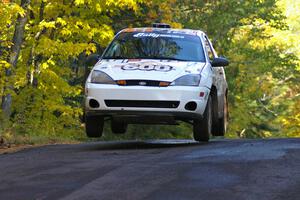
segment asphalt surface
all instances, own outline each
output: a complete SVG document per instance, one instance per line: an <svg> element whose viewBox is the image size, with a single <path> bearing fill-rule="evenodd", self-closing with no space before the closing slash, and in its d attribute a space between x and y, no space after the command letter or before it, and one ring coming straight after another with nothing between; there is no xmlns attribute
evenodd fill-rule
<svg viewBox="0 0 300 200"><path fill-rule="evenodd" d="M300 139L272 139L270 140L214 140L209 143L197 143L187 140L132 141L122 142L102 142L73 145L54 145L24 150L16 153L0 155L0 199L6 200L15 199L25 200L64 199L68 200L85 199L120 199L124 200L145 199L158 199L169 200L184 199L257 200L274 200L278 199L291 200L300 200Z"/></svg>

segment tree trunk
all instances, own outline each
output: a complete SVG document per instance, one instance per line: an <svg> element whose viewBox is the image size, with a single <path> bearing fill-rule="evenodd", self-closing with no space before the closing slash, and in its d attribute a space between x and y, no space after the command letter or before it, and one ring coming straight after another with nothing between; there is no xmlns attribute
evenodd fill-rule
<svg viewBox="0 0 300 200"><path fill-rule="evenodd" d="M38 46L40 38L41 38L42 34L46 33L46 28L44 28L44 29L38 32L35 36L35 41L32 47L32 50L31 50L33 62L32 63L33 67L32 80L32 86L36 88L37 88L38 84L38 77L40 69L39 68L40 63L42 59L41 55L36 55L35 50L36 46ZM43 22L44 16L45 2L43 1L41 1L39 12L39 24L42 20Z"/></svg>
<svg viewBox="0 0 300 200"><path fill-rule="evenodd" d="M28 7L30 3L31 0L21 0L21 6L25 11L25 15L23 16L19 15L16 22L15 27L15 29L12 42L13 44L10 50L10 55L9 53L8 61L11 65L10 68L6 69L6 84L4 88L4 92L2 98L2 103L1 107L3 111L5 118L9 119L11 112L11 105L12 101L11 90L13 90L13 86L11 82L9 80L12 74L13 69L16 67L21 47L23 41L25 26L27 22L28 14Z"/></svg>

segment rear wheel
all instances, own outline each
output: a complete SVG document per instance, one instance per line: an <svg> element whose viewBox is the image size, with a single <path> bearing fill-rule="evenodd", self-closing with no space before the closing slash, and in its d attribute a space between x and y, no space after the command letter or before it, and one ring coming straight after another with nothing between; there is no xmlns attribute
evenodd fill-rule
<svg viewBox="0 0 300 200"><path fill-rule="evenodd" d="M212 126L212 102L211 97L209 97L207 103L207 105L205 111L203 115L203 119L198 119L194 120L193 127L193 135L195 140L197 141L208 142L211 134Z"/></svg>
<svg viewBox="0 0 300 200"><path fill-rule="evenodd" d="M122 122L114 121L112 119L111 124L111 129L113 133L118 134L122 134L126 133L127 129L127 125L128 126L126 123Z"/></svg>
<svg viewBox="0 0 300 200"><path fill-rule="evenodd" d="M227 128L228 120L228 105L227 98L228 97L224 96L224 101L223 114L222 118L219 118L218 121L217 129L215 133L214 132L214 136L224 136L226 132Z"/></svg>
<svg viewBox="0 0 300 200"><path fill-rule="evenodd" d="M95 116L85 116L85 121L86 135L89 137L98 138L96 137L101 137L102 135L104 123L104 119L103 117Z"/></svg>

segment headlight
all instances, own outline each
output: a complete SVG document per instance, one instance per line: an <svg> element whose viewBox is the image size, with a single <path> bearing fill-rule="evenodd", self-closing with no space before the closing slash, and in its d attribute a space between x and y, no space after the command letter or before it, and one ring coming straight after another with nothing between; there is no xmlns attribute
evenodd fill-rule
<svg viewBox="0 0 300 200"><path fill-rule="evenodd" d="M91 78L91 83L106 84L116 84L116 83L110 76L105 73L101 71L94 70L92 73Z"/></svg>
<svg viewBox="0 0 300 200"><path fill-rule="evenodd" d="M185 75L181 77L180 77L171 83L170 86L198 86L200 82L200 75L198 74L187 74L189 75Z"/></svg>

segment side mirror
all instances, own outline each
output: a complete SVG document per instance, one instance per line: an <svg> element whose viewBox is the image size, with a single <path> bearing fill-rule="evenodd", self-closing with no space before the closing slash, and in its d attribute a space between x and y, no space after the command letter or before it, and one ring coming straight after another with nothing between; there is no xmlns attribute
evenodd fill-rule
<svg viewBox="0 0 300 200"><path fill-rule="evenodd" d="M94 66L98 61L100 59L100 55L98 54L90 54L87 58L85 63L86 63L87 66Z"/></svg>
<svg viewBox="0 0 300 200"><path fill-rule="evenodd" d="M227 66L229 65L229 61L225 58L221 57L216 57L218 58L214 58L211 64L213 68L214 67L222 67Z"/></svg>

